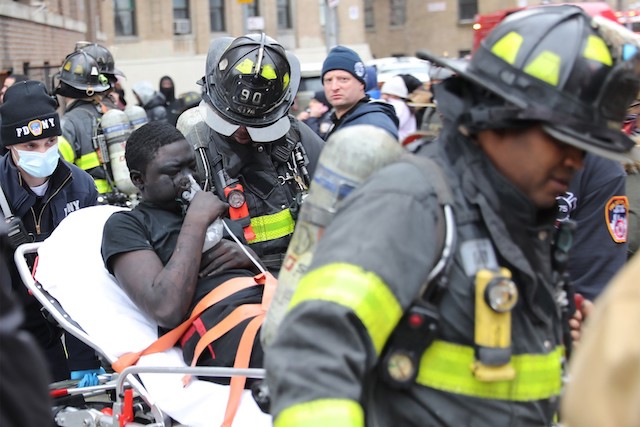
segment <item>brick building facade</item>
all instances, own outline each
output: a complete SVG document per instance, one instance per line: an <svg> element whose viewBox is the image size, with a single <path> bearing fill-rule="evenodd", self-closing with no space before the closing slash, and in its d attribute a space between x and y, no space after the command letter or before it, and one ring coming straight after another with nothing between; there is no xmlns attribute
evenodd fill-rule
<svg viewBox="0 0 640 427"><path fill-rule="evenodd" d="M98 0L62 0L58 1L0 0L0 73L0 82L10 73L25 74L31 78L43 81L50 87L52 75L56 73L65 56L74 50L76 41L104 39L99 31L100 17L96 6ZM93 19L86 18L91 15Z"/></svg>

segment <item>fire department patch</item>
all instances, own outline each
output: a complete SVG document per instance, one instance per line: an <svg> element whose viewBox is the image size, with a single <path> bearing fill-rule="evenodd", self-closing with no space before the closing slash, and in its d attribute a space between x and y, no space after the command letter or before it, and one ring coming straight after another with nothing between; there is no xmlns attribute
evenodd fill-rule
<svg viewBox="0 0 640 427"><path fill-rule="evenodd" d="M628 224L628 216L629 204L626 196L613 196L607 203L605 209L605 217L609 232L615 243L623 243L627 242Z"/></svg>

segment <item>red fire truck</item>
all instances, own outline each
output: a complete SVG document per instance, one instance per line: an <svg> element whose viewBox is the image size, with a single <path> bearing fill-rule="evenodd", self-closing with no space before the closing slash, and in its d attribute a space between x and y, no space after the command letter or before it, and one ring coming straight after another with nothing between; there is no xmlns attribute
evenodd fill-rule
<svg viewBox="0 0 640 427"><path fill-rule="evenodd" d="M640 33L640 10L629 10L622 12L616 12L616 16L618 17L618 21L623 25L632 31L636 33Z"/></svg>

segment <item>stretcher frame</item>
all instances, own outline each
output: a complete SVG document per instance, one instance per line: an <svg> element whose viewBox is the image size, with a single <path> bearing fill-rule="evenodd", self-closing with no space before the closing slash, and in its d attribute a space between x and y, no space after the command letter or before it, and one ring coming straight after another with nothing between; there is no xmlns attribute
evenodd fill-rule
<svg viewBox="0 0 640 427"><path fill-rule="evenodd" d="M118 374L113 374L113 379L106 384L98 386L81 387L72 390L69 394L94 393L98 391L115 390L116 399L113 403L112 414L103 413L94 409L82 409L65 413L62 425L72 427L132 426L144 425L148 427L170 427L174 425L172 420L155 402L137 375L141 373L178 374L188 374L200 376L221 377L243 376L254 379L262 379L265 375L265 370L253 368L244 369L215 367L170 367L130 366ZM14 253L14 261L23 282L30 292L65 331L70 333L100 354L110 365L118 359L98 346L77 322L73 320L58 301L36 280L27 263L27 255L36 254L42 242L21 244ZM141 424L133 421L132 412L132 404L127 388L133 391L149 408L147 416L152 419L152 423Z"/></svg>

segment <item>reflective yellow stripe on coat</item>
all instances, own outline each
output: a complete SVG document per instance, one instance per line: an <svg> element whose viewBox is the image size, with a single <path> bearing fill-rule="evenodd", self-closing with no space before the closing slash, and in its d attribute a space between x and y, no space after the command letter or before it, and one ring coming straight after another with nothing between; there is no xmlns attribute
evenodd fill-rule
<svg viewBox="0 0 640 427"><path fill-rule="evenodd" d="M95 151L83 155L76 161L76 165L81 169L86 171L93 168L100 167L101 165L98 155Z"/></svg>
<svg viewBox="0 0 640 427"><path fill-rule="evenodd" d="M293 405L281 412L274 422L274 427L364 427L364 416L362 408L358 403L351 400L341 399L322 399Z"/></svg>
<svg viewBox="0 0 640 427"><path fill-rule="evenodd" d="M64 136L58 136L58 149L63 158L70 163L75 163L76 158L74 149L68 141Z"/></svg>
<svg viewBox="0 0 640 427"><path fill-rule="evenodd" d="M472 347L436 340L423 354L416 383L436 389L458 394L482 398L525 402L544 399L559 395L561 388L561 366L563 354L563 348L559 347L547 354L524 354L512 356L511 362L516 372L515 380L509 381L483 382L476 380L471 371L471 366L474 361L474 351Z"/></svg>
<svg viewBox="0 0 640 427"><path fill-rule="evenodd" d="M303 302L313 300L329 301L346 307L353 310L364 326L370 337L378 355L381 351L389 336L402 316L402 309L395 296L379 276L372 272L365 271L360 267L349 264L338 263L324 266L309 273L302 278L292 298L289 308L290 309Z"/></svg>
<svg viewBox="0 0 640 427"><path fill-rule="evenodd" d="M101 194L109 193L113 190L106 179L94 179L94 181L96 185L97 191Z"/></svg>
<svg viewBox="0 0 640 427"><path fill-rule="evenodd" d="M247 243L255 243L272 240L292 234L295 227L295 223L288 208L275 214L267 215L251 218L251 226L257 237Z"/></svg>

